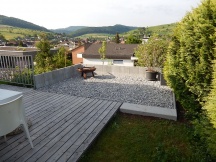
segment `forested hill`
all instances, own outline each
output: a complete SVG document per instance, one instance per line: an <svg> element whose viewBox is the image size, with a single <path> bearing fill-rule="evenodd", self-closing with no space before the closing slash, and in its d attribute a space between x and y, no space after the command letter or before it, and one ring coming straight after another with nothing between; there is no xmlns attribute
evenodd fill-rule
<svg viewBox="0 0 216 162"><path fill-rule="evenodd" d="M49 30L45 28L34 24L20 19L12 17L8 17L3 15L0 15L0 25L6 25L16 27L29 29L43 31L49 31Z"/></svg>
<svg viewBox="0 0 216 162"><path fill-rule="evenodd" d="M53 29L49 29L52 31L57 33L61 33L70 34L70 33L83 28L86 28L88 26L72 26L65 28Z"/></svg>
<svg viewBox="0 0 216 162"><path fill-rule="evenodd" d="M113 26L97 27L88 27L77 30L76 31L71 33L72 38L73 37L77 37L85 34L96 33L114 34L118 33L116 32L120 33L129 32L127 31L133 30L139 27L135 27L120 25L115 25Z"/></svg>

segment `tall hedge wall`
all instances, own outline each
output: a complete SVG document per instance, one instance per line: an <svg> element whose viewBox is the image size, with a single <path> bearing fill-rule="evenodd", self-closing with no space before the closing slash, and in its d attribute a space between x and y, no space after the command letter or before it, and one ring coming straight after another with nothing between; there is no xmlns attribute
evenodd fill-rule
<svg viewBox="0 0 216 162"><path fill-rule="evenodd" d="M209 149L207 150L216 158L216 137L215 121L216 101L211 96L216 94L216 90L211 90L213 84L213 89L216 89L215 85L216 81L212 79L214 74L214 79L216 76L213 72L213 62L216 58L216 53L214 50L216 46L216 0L203 0L201 4L191 12L187 14L177 26L168 49L164 70L165 79L166 79L169 86L174 90L177 100L181 102L187 113L188 117L193 121L195 128L195 133L200 139L206 143ZM206 96L210 95L210 98Z"/></svg>
<svg viewBox="0 0 216 162"><path fill-rule="evenodd" d="M201 5L197 8L193 9L193 11L187 14L183 19L177 26L174 33L173 37L168 50L167 59L165 63L164 72L165 77L168 83L174 90L176 94L177 98L182 104L185 109L193 114L201 111L201 104L209 92L212 79L212 74L213 70L212 65L212 61L216 57L214 53L215 41L216 37L214 36L216 24L216 0L204 0Z"/></svg>

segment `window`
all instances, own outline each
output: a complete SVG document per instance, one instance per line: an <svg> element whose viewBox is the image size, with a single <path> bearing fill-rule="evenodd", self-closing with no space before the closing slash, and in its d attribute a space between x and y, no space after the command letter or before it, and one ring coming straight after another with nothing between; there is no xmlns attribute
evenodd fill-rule
<svg viewBox="0 0 216 162"><path fill-rule="evenodd" d="M77 58L82 58L82 53L78 53L77 56Z"/></svg>
<svg viewBox="0 0 216 162"><path fill-rule="evenodd" d="M123 60L113 60L113 64L123 64Z"/></svg>

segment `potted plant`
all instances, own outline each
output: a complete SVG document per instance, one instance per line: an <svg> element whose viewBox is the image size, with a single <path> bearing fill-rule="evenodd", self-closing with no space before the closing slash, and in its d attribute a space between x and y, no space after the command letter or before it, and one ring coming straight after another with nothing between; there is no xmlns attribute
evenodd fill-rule
<svg viewBox="0 0 216 162"><path fill-rule="evenodd" d="M140 66L147 67L146 74L146 79L150 81L156 81L157 79L158 69L162 68L165 60L165 57L168 46L168 40L165 38L158 35L153 35L153 36L149 38L147 42L144 42L144 44L140 44L135 51L135 55L138 59L138 65Z"/></svg>

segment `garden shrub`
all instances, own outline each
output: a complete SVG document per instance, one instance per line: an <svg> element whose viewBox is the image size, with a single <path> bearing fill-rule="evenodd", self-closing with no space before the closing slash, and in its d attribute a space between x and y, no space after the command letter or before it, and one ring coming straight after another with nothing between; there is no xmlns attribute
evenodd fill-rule
<svg viewBox="0 0 216 162"><path fill-rule="evenodd" d="M201 119L199 123L201 131L206 138L208 145L209 150L216 158L216 61L215 61L213 70L214 69L212 85L211 87L212 87L211 91L208 96L207 98L206 96L206 102L204 106L204 110L205 116L201 118ZM198 122L197 120L196 122Z"/></svg>
<svg viewBox="0 0 216 162"><path fill-rule="evenodd" d="M138 65L141 66L150 68L150 69L154 67L158 67L162 68L164 64L166 54L169 42L169 40L167 37L156 35L154 35L150 37L148 41L143 44L138 45L138 46L135 51L135 55L138 59Z"/></svg>
<svg viewBox="0 0 216 162"><path fill-rule="evenodd" d="M172 37L171 43L169 45L164 68L164 75L168 85L174 90L177 99L182 105L186 111L187 114L193 122L195 127L195 137L199 139L203 144L208 146L207 152L210 152L213 157L216 157L216 149L215 136L216 132L214 122L215 124L215 110L214 106L215 101L212 97L214 93L214 86L210 94L213 72L213 65L212 61L216 59L215 47L216 37L216 0L203 0L201 4L191 12L187 14L177 26ZM213 81L212 85L216 84L216 81ZM207 100L205 98L210 95Z"/></svg>
<svg viewBox="0 0 216 162"><path fill-rule="evenodd" d="M61 68L68 66L72 64L67 58L67 55L68 51L63 47L59 48L58 52L54 54L53 54L50 52L51 48L51 44L48 40L46 35L41 35L42 38L36 45L39 51L38 51L34 61L36 62L36 65L34 70L35 74L39 74Z"/></svg>
<svg viewBox="0 0 216 162"><path fill-rule="evenodd" d="M12 80L10 81L13 82L20 84L27 85L33 85L33 73L31 69L26 68L22 69L16 68L16 72L15 70Z"/></svg>

